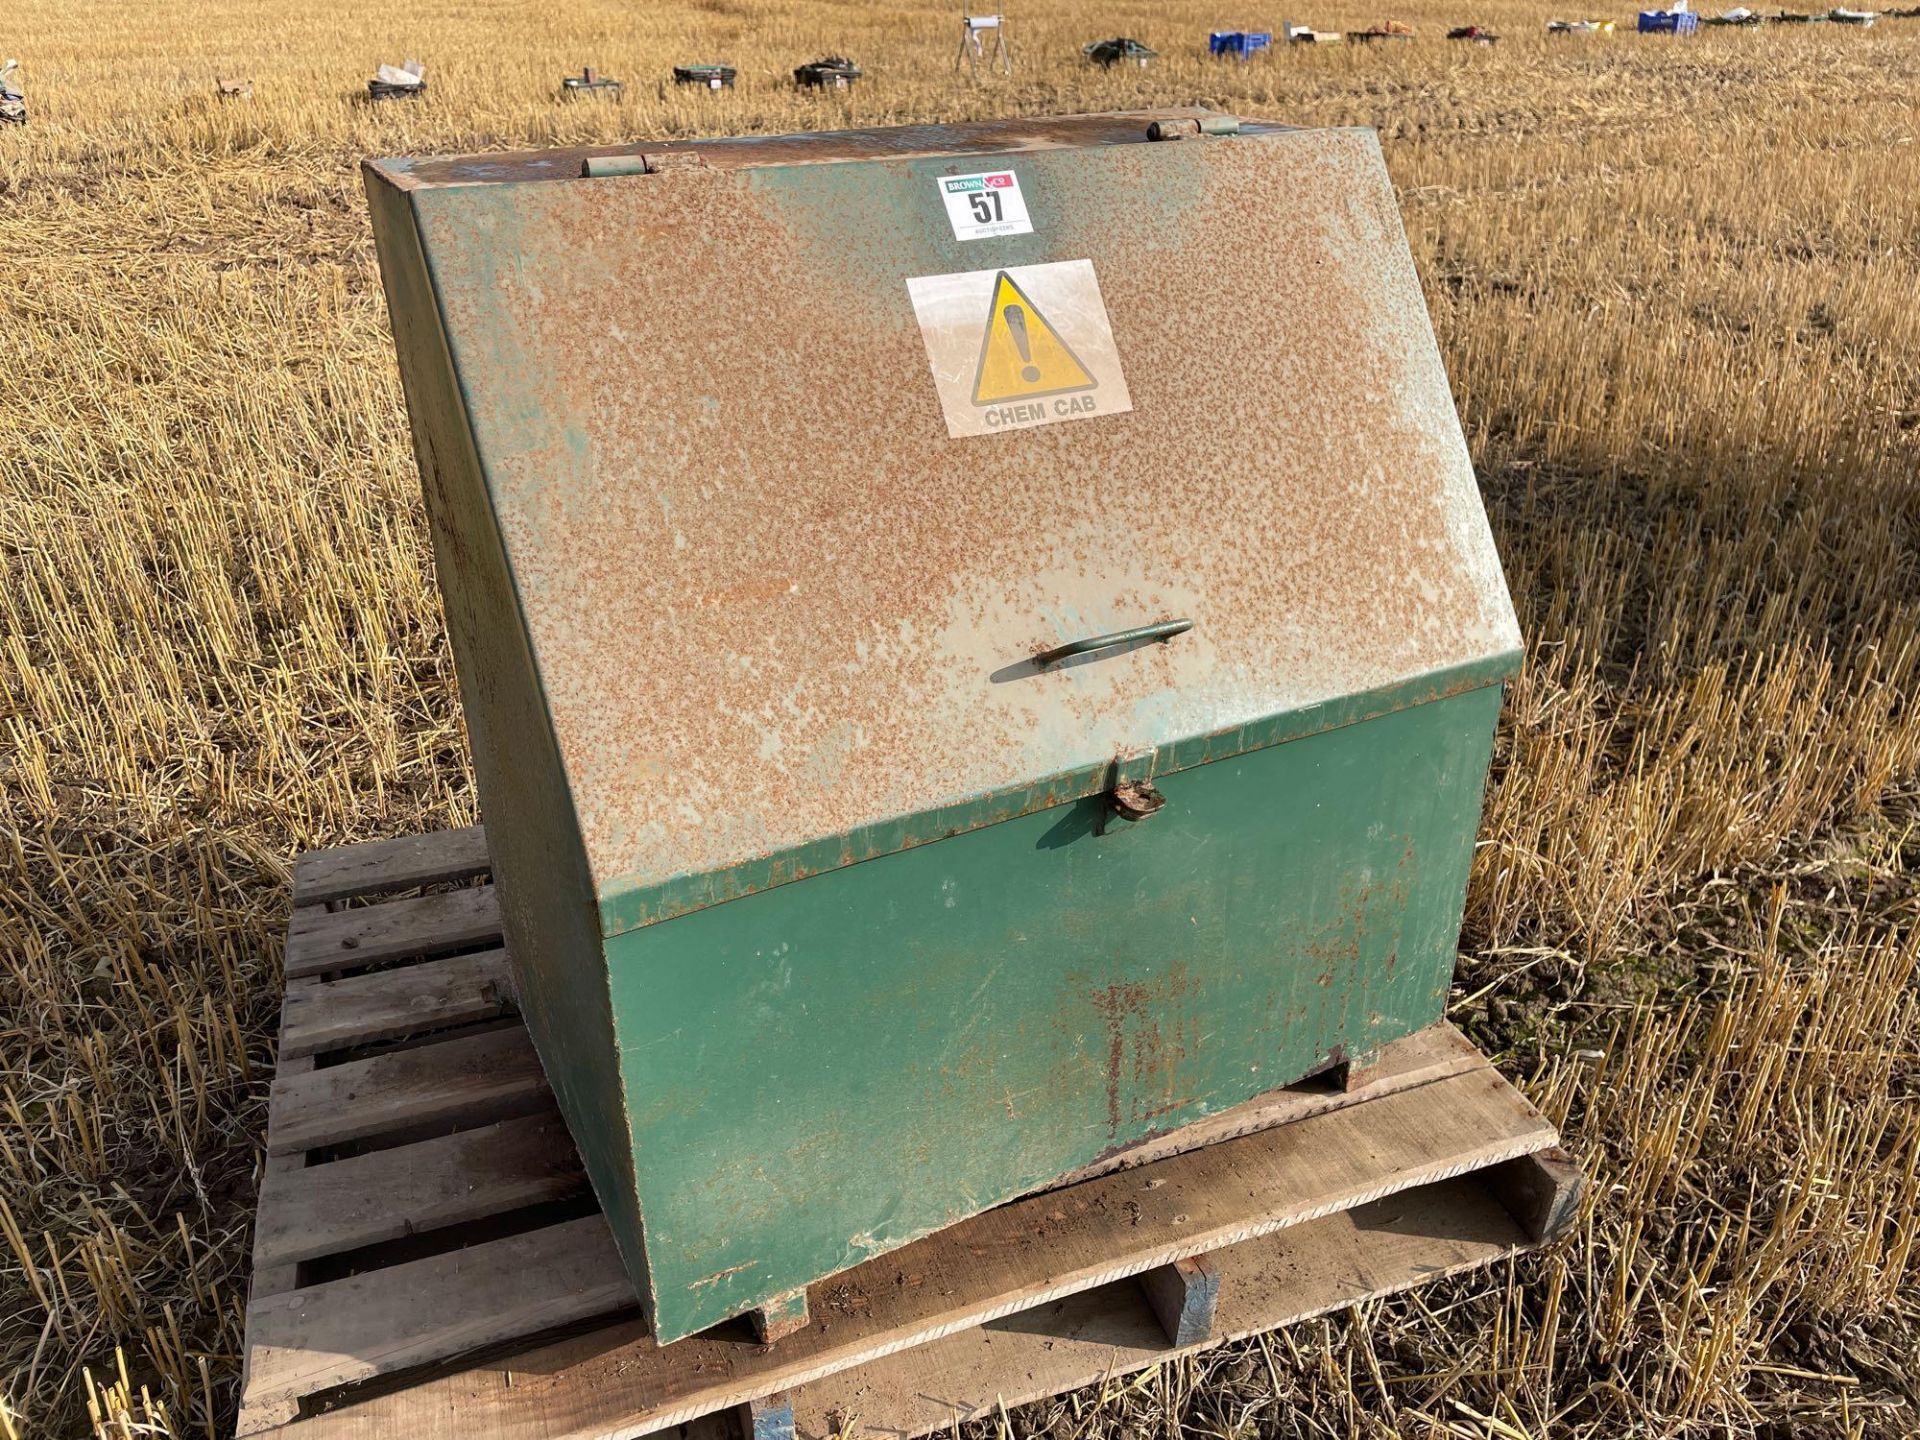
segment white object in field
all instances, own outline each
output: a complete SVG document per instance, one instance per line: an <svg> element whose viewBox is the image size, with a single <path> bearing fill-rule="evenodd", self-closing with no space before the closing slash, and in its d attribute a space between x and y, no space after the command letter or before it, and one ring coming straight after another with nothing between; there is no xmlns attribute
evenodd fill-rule
<svg viewBox="0 0 1920 1440"><path fill-rule="evenodd" d="M1731 21L1740 21L1748 18L1755 13L1746 6L1740 6L1725 12L1721 18Z"/></svg>
<svg viewBox="0 0 1920 1440"><path fill-rule="evenodd" d="M1830 18L1841 23L1870 26L1877 20L1879 12L1857 11L1837 6L1830 13Z"/></svg>
<svg viewBox="0 0 1920 1440"><path fill-rule="evenodd" d="M1013 60L1005 34L1005 18L1002 14L979 15L966 14L962 18L963 32L961 44L954 68L957 73L962 62L966 63L972 75L977 76L980 60L986 59L989 73L999 70L1009 76L1013 73Z"/></svg>
<svg viewBox="0 0 1920 1440"><path fill-rule="evenodd" d="M424 65L415 59L409 59L399 68L382 62L375 75L384 84L406 88L418 87L424 80Z"/></svg>

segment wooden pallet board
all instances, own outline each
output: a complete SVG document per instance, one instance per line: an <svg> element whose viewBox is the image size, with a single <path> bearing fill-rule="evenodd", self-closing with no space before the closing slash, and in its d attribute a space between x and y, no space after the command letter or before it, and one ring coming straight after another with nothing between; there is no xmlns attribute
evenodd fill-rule
<svg viewBox="0 0 1920 1440"><path fill-rule="evenodd" d="M276 1078L270 1091L268 1149L272 1153L313 1150L423 1126L485 1122L504 1113L509 1106L547 1094L548 1084L524 1027L455 1036L430 1044Z"/></svg>
<svg viewBox="0 0 1920 1440"><path fill-rule="evenodd" d="M502 936L497 897L489 885L340 910L296 911L289 929L284 968L287 979L322 975L484 943L497 944Z"/></svg>
<svg viewBox="0 0 1920 1440"><path fill-rule="evenodd" d="M819 1284L814 1324L776 1345L764 1347L738 1326L658 1347L644 1335L580 1364L568 1346L548 1358L575 1378L565 1391L518 1386L491 1397L483 1421L508 1433L588 1434L663 1429L1072 1294L1364 1203L1380 1194L1422 1186L1553 1143L1553 1129L1485 1075L1468 1075L998 1207ZM549 1317L580 1319L632 1300L603 1224L597 1218L560 1228L566 1236L524 1263L528 1237L456 1253L457 1269L438 1259L401 1267L377 1285L364 1276L341 1282L338 1296L307 1291L264 1304L257 1335L273 1357L257 1374L268 1390L355 1379L446 1352L447 1326L474 1327L489 1308L510 1310L524 1334ZM469 1435L483 1417L467 1414L459 1380L435 1382L307 1424L318 1436ZM614 1290L586 1294L583 1276L615 1276Z"/></svg>
<svg viewBox="0 0 1920 1440"><path fill-rule="evenodd" d="M547 1110L298 1170L288 1182L264 1186L254 1250L255 1265L285 1265L342 1254L376 1244L583 1194L588 1186L577 1152L556 1110Z"/></svg>
<svg viewBox="0 0 1920 1440"><path fill-rule="evenodd" d="M261 1299L249 1311L250 1380L255 1398L272 1402L398 1370L633 1307L634 1293L601 1217L596 1215Z"/></svg>
<svg viewBox="0 0 1920 1440"><path fill-rule="evenodd" d="M282 1027L293 1039L271 1097L243 1383L241 1434L291 1421L298 1438L642 1435L787 1392L801 1430L864 1404L868 1423L904 1436L946 1424L995 1396L1040 1396L1179 1350L1161 1329L1140 1276L1166 1313L1184 1311L1187 1342L1220 1276L1211 1342L1487 1260L1565 1224L1579 1177L1548 1157L1557 1136L1450 1026L1390 1045L1361 1085L1305 1084L1259 1098L808 1287L809 1323L774 1346L758 1343L743 1322L657 1347L633 1315L637 1306L521 1025L499 949L448 954L493 939L498 912L489 886L330 910L300 906L290 927L308 958L291 977ZM368 857L329 851L325 865L296 865L333 903L477 873L485 836L453 832L437 856L428 836ZM373 950L388 967L325 981ZM542 1342L557 1326L594 1327L554 1345ZM459 1363L481 1349L508 1359Z"/></svg>
<svg viewBox="0 0 1920 1440"><path fill-rule="evenodd" d="M447 957L438 964L369 972L290 990L283 1007L280 1041L281 1060L395 1040L495 1018L513 1010L511 977L504 948L494 948L473 954Z"/></svg>
<svg viewBox="0 0 1920 1440"><path fill-rule="evenodd" d="M293 877L293 901L296 906L323 906L331 902L435 884L471 879L488 873L490 865L484 827L476 826L310 852L296 860Z"/></svg>
<svg viewBox="0 0 1920 1440"><path fill-rule="evenodd" d="M582 1392L597 1417L660 1429L1017 1311L1322 1215L1552 1145L1555 1132L1497 1077L1484 1072L1461 1076L1000 1206L820 1283L822 1319L776 1346L762 1346L740 1332L711 1332L659 1348L649 1338L621 1351L600 1383ZM362 1379L636 1303L602 1220L592 1217L264 1299L250 1316L257 1394L271 1400Z"/></svg>
<svg viewBox="0 0 1920 1440"><path fill-rule="evenodd" d="M1169 1342L1163 1322L1139 1287L1125 1283L1077 1293L1010 1317L867 1362L791 1392L797 1431L810 1440L824 1440L855 1420L862 1434L905 1440L1025 1403L1120 1377L1182 1354L1278 1328L1506 1258L1535 1243L1481 1178L1467 1175L1346 1210L1213 1253L1207 1261L1218 1273L1219 1296L1213 1332L1204 1342L1183 1346Z"/></svg>

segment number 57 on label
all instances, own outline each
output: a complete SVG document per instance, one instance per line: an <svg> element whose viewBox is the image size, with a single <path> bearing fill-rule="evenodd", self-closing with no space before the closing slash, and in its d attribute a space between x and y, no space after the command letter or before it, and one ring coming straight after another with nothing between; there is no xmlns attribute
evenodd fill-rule
<svg viewBox="0 0 1920 1440"><path fill-rule="evenodd" d="M956 240L962 241L1030 233L1033 229L1016 174L1012 170L961 176L943 176L935 178Z"/></svg>

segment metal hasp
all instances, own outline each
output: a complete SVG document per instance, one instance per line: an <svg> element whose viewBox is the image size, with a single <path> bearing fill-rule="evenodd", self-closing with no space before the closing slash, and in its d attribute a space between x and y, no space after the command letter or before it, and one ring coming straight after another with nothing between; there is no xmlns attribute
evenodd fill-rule
<svg viewBox="0 0 1920 1440"><path fill-rule="evenodd" d="M1362 1054L1441 1018L1502 688L1519 661L1519 633L1375 136L1156 112L371 163L367 184L520 1005L659 1340L711 1326L1155 1135ZM1086 318L1049 300L1053 270L1093 279L1132 408L953 439L941 387L967 401L974 378L936 375L907 282L978 275L982 297L1004 276L1033 311L1022 334L1080 345ZM962 240L945 180L992 174L1022 197L1031 230ZM961 316L968 359L1007 319L986 302Z"/></svg>

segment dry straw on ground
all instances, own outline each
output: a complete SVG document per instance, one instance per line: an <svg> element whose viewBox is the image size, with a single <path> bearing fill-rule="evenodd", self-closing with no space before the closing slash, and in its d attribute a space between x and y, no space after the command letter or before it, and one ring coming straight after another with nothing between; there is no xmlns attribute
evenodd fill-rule
<svg viewBox="0 0 1920 1440"><path fill-rule="evenodd" d="M355 165L360 155L738 129L769 130L1200 100L1252 114L1380 128L1530 643L1528 670L1509 696L1453 1012L1527 1080L1599 1179L1577 1237L1547 1255L1011 1416L1016 1433L1335 1436L1910 1435L1920 1431L1920 992L1912 864L1920 852L1920 306L1920 22L1709 33L1696 40L1547 41L1534 3L1417 0L1415 44L1282 54L1239 69L1199 58L1208 25L1243 20L1188 1L1021 5L1014 81L959 86L948 73L958 11L780 0L295 5L289 0L15 0L0 15L0 50L19 54L34 122L0 147L0 1333L0 1434L216 1435L231 1422L288 856L303 847L469 820L474 803ZM871 76L850 96L799 98L780 79L794 62L850 52ZM376 62L426 59L427 98L375 109L355 98ZM1077 61L1082 41L1134 33L1166 52L1157 69L1098 74ZM741 66L740 89L716 98L658 87L669 63L722 58ZM629 83L620 105L557 103L557 77L588 62ZM1322 28L1365 25L1389 13L1336 0L1304 17ZM1442 26L1476 20L1508 33L1495 51L1442 42ZM216 75L251 77L252 101L216 101Z"/></svg>

